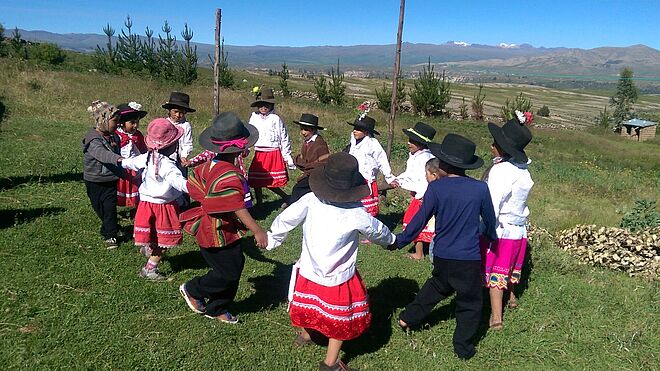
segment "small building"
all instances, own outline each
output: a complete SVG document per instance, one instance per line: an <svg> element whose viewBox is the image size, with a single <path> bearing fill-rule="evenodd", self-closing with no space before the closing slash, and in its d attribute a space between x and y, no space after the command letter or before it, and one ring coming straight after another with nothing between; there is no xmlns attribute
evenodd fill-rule
<svg viewBox="0 0 660 371"><path fill-rule="evenodd" d="M621 136L634 140L639 141L644 141L649 140L654 138L656 133L657 123L655 122L637 119L632 119L627 121L622 122L621 132Z"/></svg>

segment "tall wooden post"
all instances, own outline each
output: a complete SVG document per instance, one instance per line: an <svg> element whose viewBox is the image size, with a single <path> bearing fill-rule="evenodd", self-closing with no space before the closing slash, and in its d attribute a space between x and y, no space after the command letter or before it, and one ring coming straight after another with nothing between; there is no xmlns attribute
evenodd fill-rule
<svg viewBox="0 0 660 371"><path fill-rule="evenodd" d="M392 93L390 114L388 132L388 137L386 151L387 157L391 159L391 153L394 136L394 125L397 109L397 98L401 51L403 24L404 18L405 0L401 0L400 5L400 11L397 35L397 40L395 58L395 63L394 67Z"/></svg>
<svg viewBox="0 0 660 371"><path fill-rule="evenodd" d="M217 7L216 12L215 41L214 60L214 67L213 65L214 77L213 100L214 114L218 116L220 109L220 101L219 78L220 49L221 37L220 39L221 21L221 9Z"/></svg>

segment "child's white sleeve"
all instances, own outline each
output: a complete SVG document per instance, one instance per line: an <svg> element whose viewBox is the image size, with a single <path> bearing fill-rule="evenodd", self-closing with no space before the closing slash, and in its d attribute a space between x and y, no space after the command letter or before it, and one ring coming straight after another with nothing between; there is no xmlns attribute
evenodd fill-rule
<svg viewBox="0 0 660 371"><path fill-rule="evenodd" d="M362 225L359 230L368 240L374 243L382 246L386 246L390 245L395 242L396 236L390 231L388 227L378 220L365 212L365 216L368 218L362 223Z"/></svg>
<svg viewBox="0 0 660 371"><path fill-rule="evenodd" d="M282 120L278 115L279 126L280 134L279 132L280 143L280 147L281 153L287 165L291 169L296 169L291 153L291 144L286 127Z"/></svg>
<svg viewBox="0 0 660 371"><path fill-rule="evenodd" d="M147 159L148 153L146 153L139 156L134 157L130 158L124 158L121 163L122 168L138 171L145 168Z"/></svg>
<svg viewBox="0 0 660 371"><path fill-rule="evenodd" d="M302 197L300 200L290 205L281 213L276 217L267 233L268 239L268 243L267 250L271 250L281 245L290 231L303 222L307 214L309 197Z"/></svg>
<svg viewBox="0 0 660 371"><path fill-rule="evenodd" d="M183 158L189 158L189 157L193 150L193 144L192 127L190 123L186 121L186 122L180 125L184 128L184 132L182 136L179 141L179 156Z"/></svg>
<svg viewBox="0 0 660 371"><path fill-rule="evenodd" d="M180 170L173 164L168 164L167 171L162 175L165 180L174 188L184 193L188 193L187 184L187 180L182 174ZM161 170L162 168L165 166L161 166Z"/></svg>

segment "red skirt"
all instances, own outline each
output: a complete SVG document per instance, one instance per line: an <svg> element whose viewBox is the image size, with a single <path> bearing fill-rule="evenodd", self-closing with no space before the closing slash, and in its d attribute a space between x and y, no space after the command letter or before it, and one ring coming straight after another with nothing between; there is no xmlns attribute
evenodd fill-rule
<svg viewBox="0 0 660 371"><path fill-rule="evenodd" d="M256 188L277 188L284 187L288 181L288 175L285 162L280 151L279 150L269 151L261 151L255 150L255 154L248 171L248 182L251 187Z"/></svg>
<svg viewBox="0 0 660 371"><path fill-rule="evenodd" d="M371 215L375 217L379 212L379 206L378 187L377 183L378 182L374 181L369 184L371 192L370 195L366 196L365 198L361 199L361 201L367 212Z"/></svg>
<svg viewBox="0 0 660 371"><path fill-rule="evenodd" d="M422 201L413 197L409 205L404 214L403 219L403 228L404 230L421 207ZM429 221L422 231L412 242L421 242L430 243L434 236L434 230L435 226Z"/></svg>
<svg viewBox="0 0 660 371"><path fill-rule="evenodd" d="M117 206L133 207L137 206L139 202L139 193L138 191L141 180L136 171L132 170L125 170L124 177L120 178L118 182L117 191Z"/></svg>
<svg viewBox="0 0 660 371"><path fill-rule="evenodd" d="M141 201L138 206L135 217L134 228L134 236L135 244L139 246L157 246L165 249L175 247L181 244L183 240L183 236L178 216L179 210L177 202L173 201L166 204L159 204L143 201Z"/></svg>
<svg viewBox="0 0 660 371"><path fill-rule="evenodd" d="M358 337L370 327L371 319L366 288L357 270L355 275L348 281L336 286L322 286L307 279L298 273L295 280L293 298L289 304L289 313L293 326L315 329L327 337L339 340L350 340Z"/></svg>

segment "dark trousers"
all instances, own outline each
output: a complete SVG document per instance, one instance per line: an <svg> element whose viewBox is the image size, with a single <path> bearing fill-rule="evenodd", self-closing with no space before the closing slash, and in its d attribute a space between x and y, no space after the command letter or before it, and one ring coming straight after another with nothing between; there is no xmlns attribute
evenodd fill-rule
<svg viewBox="0 0 660 371"><path fill-rule="evenodd" d="M93 209L102 222L100 232L104 239L116 238L118 233L117 212L117 181L105 182L93 182L85 180L86 190Z"/></svg>
<svg viewBox="0 0 660 371"><path fill-rule="evenodd" d="M306 176L296 183L292 189L292 193L289 199L289 205L297 201L303 196L311 191L309 184L309 178L310 177Z"/></svg>
<svg viewBox="0 0 660 371"><path fill-rule="evenodd" d="M241 246L240 240L225 247L219 248L200 248L201 254L204 259L211 268L205 275L196 277L186 283L186 289L190 295L196 298L203 298L208 299L206 310L206 314L210 316L218 316L228 312L226 306L233 301L238 289L240 277L244 267L245 261Z"/></svg>
<svg viewBox="0 0 660 371"><path fill-rule="evenodd" d="M412 326L420 325L438 303L456 291L456 305L455 309L456 325L453 337L454 352L461 358L471 358L476 352L475 348L471 341L478 329L481 317L482 305L482 286L483 286L480 261L466 261L442 259L434 256L434 265L432 277L427 280L415 298L400 315L400 319Z"/></svg>

